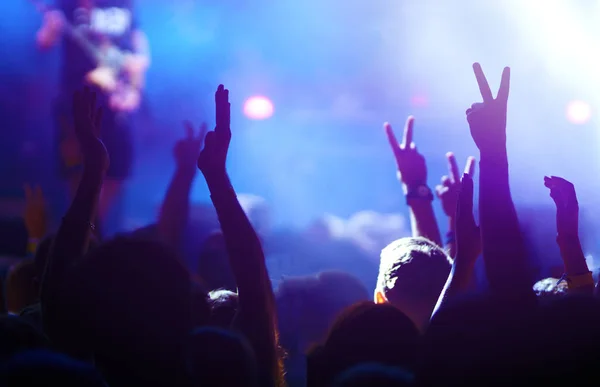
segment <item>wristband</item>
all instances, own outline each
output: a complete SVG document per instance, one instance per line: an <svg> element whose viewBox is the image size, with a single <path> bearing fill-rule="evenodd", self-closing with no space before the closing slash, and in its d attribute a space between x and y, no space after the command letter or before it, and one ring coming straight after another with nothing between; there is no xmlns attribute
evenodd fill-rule
<svg viewBox="0 0 600 387"><path fill-rule="evenodd" d="M405 193L407 202L412 199L422 200L430 202L434 200L433 194L430 188L424 184L414 186L405 186Z"/></svg>

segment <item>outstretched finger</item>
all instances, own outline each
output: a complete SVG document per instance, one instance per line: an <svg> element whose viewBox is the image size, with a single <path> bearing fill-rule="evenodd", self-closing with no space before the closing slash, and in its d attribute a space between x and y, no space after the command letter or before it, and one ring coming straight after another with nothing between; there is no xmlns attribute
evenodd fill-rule
<svg viewBox="0 0 600 387"><path fill-rule="evenodd" d="M476 161L474 157L473 156L469 156L471 157L468 157L464 171L464 173L469 175L472 178L474 176L475 172Z"/></svg>
<svg viewBox="0 0 600 387"><path fill-rule="evenodd" d="M222 131L226 132L230 130L230 113L229 92L223 85L219 85L217 90L215 94L216 116L216 131Z"/></svg>
<svg viewBox="0 0 600 387"><path fill-rule="evenodd" d="M493 97L490 87L481 67L480 63L474 63L473 68L483 101L487 103L492 102L494 98Z"/></svg>
<svg viewBox="0 0 600 387"><path fill-rule="evenodd" d="M389 143L391 148L395 155L397 153L399 146L399 144L392 127L388 122L384 123L384 129Z"/></svg>
<svg viewBox="0 0 600 387"><path fill-rule="evenodd" d="M503 70L499 90L497 95L497 99L505 103L507 102L509 96L510 82L510 68L506 66Z"/></svg>
<svg viewBox="0 0 600 387"><path fill-rule="evenodd" d="M457 163L456 158L452 152L448 152L446 155L448 163L448 167L450 175L451 182L454 183L458 183L460 180L459 168Z"/></svg>
<svg viewBox="0 0 600 387"><path fill-rule="evenodd" d="M409 116L406 121L404 129L402 145L404 149L408 149L408 147L410 147L413 142L413 136L414 118L413 116Z"/></svg>

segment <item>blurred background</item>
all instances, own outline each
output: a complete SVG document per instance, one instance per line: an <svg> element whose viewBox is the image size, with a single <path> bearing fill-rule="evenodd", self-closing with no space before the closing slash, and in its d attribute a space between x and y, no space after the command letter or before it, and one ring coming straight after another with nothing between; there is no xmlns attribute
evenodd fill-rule
<svg viewBox="0 0 600 387"><path fill-rule="evenodd" d="M465 110L480 98L471 67L474 60L481 63L493 89L497 89L502 68L508 64L512 69L508 135L513 195L532 246L558 260L554 242L554 207L543 184L543 175L561 175L575 183L584 216L586 253L595 254L600 204L598 111L600 98L600 2L585 0L508 0L489 2L466 0L451 2L443 0L227 0L136 0L141 25L150 40L152 55L144 107L136 118L136 166L121 205L125 228L133 228L153 221L174 168L171 146L183 133L182 120L214 123L213 92L220 82L231 89L233 138L229 169L237 191L261 196L269 203L275 225L300 228L326 213L346 218L361 210L407 214L402 192L395 176L395 164L381 127L384 120L393 123L399 136L407 115L416 115L415 142L428 161L430 187L435 186L447 171L445 153L453 150L462 164L470 154L478 156L465 120ZM60 62L59 51L38 52L34 39L42 17L28 0L9 0L0 3L0 113L2 137L0 144L0 195L7 204L21 198L24 182L39 183L56 204L56 216L61 215L61 187L56 181L50 113ZM203 178L198 178L192 192L194 203L210 202ZM443 232L446 227L440 205L436 203Z"/></svg>

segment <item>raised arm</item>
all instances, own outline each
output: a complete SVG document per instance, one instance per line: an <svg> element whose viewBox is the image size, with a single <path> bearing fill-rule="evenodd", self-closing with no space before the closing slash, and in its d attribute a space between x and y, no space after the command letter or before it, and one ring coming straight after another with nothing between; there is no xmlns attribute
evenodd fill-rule
<svg viewBox="0 0 600 387"><path fill-rule="evenodd" d="M457 206L461 182L458 164L453 153L450 152L446 154L448 162L449 175L442 177L440 185L436 186L436 193L442 204L442 208L448 219L448 230L445 247L451 257L456 257L456 218ZM475 157L468 157L464 173L473 178L475 170Z"/></svg>
<svg viewBox="0 0 600 387"><path fill-rule="evenodd" d="M258 237L240 204L226 172L226 159L231 136L229 92L220 84L215 96L216 108L216 126L214 131L210 131L206 134L204 147L198 159L198 167L205 177L219 220L225 241L231 267L238 287L239 301L238 315L235 322L236 328L244 333L256 351L262 381L277 385L282 385L282 374L279 361L274 297L270 280L267 273L264 254Z"/></svg>
<svg viewBox="0 0 600 387"><path fill-rule="evenodd" d="M432 202L434 197L431 190L427 185L427 171L425 159L417 150L412 138L413 138L414 117L410 116L407 120L404 129L403 142L399 143L396 138L390 123L385 123L384 126L388 140L393 152L397 166L397 175L402 184L410 214L412 231L413 237L424 237L435 243L439 246L443 246L442 243L440 233L433 209Z"/></svg>
<svg viewBox="0 0 600 387"><path fill-rule="evenodd" d="M533 281L530 275L524 238L521 233L516 211L512 200L509 183L509 171L506 141L507 104L509 94L510 70L507 66L503 71L501 83L497 97L493 98L491 90L479 64L475 63L473 67L483 100L483 103L474 103L466 112L471 134L480 151L479 213L484 260L488 279L492 293L522 300L524 295L533 295L532 288Z"/></svg>
<svg viewBox="0 0 600 387"><path fill-rule="evenodd" d="M28 234L27 255L33 255L36 253L38 245L42 239L46 236L48 220L47 219L47 208L46 201L40 186L31 187L28 183L24 186L25 196L25 200L24 221Z"/></svg>
<svg viewBox="0 0 600 387"><path fill-rule="evenodd" d="M84 167L82 177L74 198L61 223L55 236L52 248L48 257L42 281L40 295L43 317L44 328L46 332L55 342L61 340L60 336L61 318L55 313L61 298L57 296L57 290L71 264L86 253L93 228L93 222L104 177L109 164L108 154L105 147L99 138L102 110L96 107L96 95L87 88L80 92L76 92L73 98L73 117L74 127L83 157Z"/></svg>
<svg viewBox="0 0 600 387"><path fill-rule="evenodd" d="M474 272L476 261L481 252L481 239L479 227L476 224L473 213L473 180L469 174L465 173L460 183L460 187L457 193L457 209L454 216L455 222L454 228L456 231L456 252L451 272L444 288L441 293L433 314L449 300L456 296L461 294L469 289Z"/></svg>
<svg viewBox="0 0 600 387"><path fill-rule="evenodd" d="M182 236L189 219L190 193L196 174L196 163L207 129L206 124L202 124L198 137L194 133L194 129L191 123L185 121L186 137L178 141L174 148L174 154L176 162L176 169L173 175L161 207L158 222L158 232L164 242L177 249L181 248Z"/></svg>
<svg viewBox="0 0 600 387"><path fill-rule="evenodd" d="M588 267L581 245L578 234L579 220L579 208L574 185L563 178L553 176L544 178L545 186L550 189L550 195L556 204L557 212L557 243L559 247L564 264L565 279L568 285L568 293L594 294L594 281L591 273Z"/></svg>

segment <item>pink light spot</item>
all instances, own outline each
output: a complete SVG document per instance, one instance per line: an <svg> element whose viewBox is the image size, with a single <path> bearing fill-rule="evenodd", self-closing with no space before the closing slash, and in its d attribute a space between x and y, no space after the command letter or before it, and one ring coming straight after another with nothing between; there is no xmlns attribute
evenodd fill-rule
<svg viewBox="0 0 600 387"><path fill-rule="evenodd" d="M587 102L581 101L575 100L577 101L571 101L567 106L566 112L567 118L570 122L574 124L581 125L586 123L590 121L592 115L592 111L591 107Z"/></svg>
<svg viewBox="0 0 600 387"><path fill-rule="evenodd" d="M274 112L274 107L272 102L268 98L261 96L254 96L249 98L245 101L243 109L246 116L251 119L256 120L262 120L270 118Z"/></svg>
<svg viewBox="0 0 600 387"><path fill-rule="evenodd" d="M422 108L427 107L429 102L427 97L425 95L421 94L416 94L411 97L410 102L411 106L414 108Z"/></svg>

